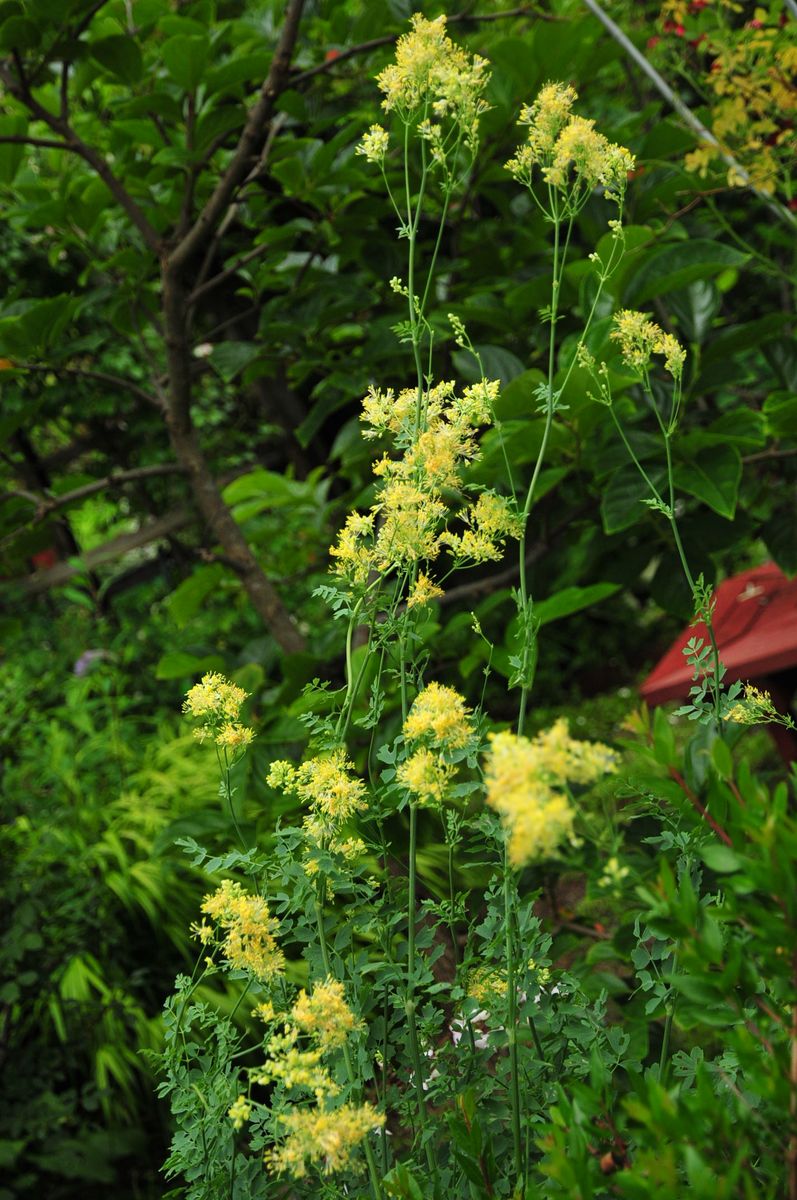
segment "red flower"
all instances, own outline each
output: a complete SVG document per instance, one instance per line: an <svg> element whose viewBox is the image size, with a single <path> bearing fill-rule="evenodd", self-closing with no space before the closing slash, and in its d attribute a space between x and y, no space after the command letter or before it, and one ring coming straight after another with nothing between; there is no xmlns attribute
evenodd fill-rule
<svg viewBox="0 0 797 1200"><path fill-rule="evenodd" d="M330 48L325 54L325 62L331 62L335 60L340 57L340 50L334 48Z"/></svg>
<svg viewBox="0 0 797 1200"><path fill-rule="evenodd" d="M646 44L647 48L651 50L655 48L656 46L661 40L660 36L654 35L648 39Z"/></svg>

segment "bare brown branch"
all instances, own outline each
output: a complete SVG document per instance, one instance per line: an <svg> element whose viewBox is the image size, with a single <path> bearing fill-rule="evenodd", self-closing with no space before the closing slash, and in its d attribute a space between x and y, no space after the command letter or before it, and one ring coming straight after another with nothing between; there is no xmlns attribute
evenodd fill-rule
<svg viewBox="0 0 797 1200"><path fill-rule="evenodd" d="M318 75L329 72L347 60L395 42L401 36L397 33L380 36L350 47L322 63L291 76L290 83L294 86ZM544 21L559 22L564 19L556 15L545 12L532 5L522 5L512 9L483 14L460 13L447 17L447 25L459 23L484 23L524 16L530 16Z"/></svg>
<svg viewBox="0 0 797 1200"><path fill-rule="evenodd" d="M23 363L17 365L16 369L24 371L46 374L63 375L95 381L126 391L140 400L163 411L163 404L159 398L149 393L142 387L131 380L108 373L88 368L42 364Z"/></svg>
<svg viewBox="0 0 797 1200"><path fill-rule="evenodd" d="M16 71L16 80L6 65L0 66L0 78L10 93L20 100L34 117L44 123L67 144L61 147L79 155L105 183L111 193L139 231L148 248L155 254L161 256L161 238L142 210L113 171L103 156L79 137L66 119L53 115L33 96L23 63L18 53L14 50L13 55Z"/></svg>
<svg viewBox="0 0 797 1200"><path fill-rule="evenodd" d="M239 141L231 160L210 197L190 230L169 256L168 267L173 272L182 271L195 255L202 250L233 198L235 193L250 171L252 159L264 138L267 126L273 114L275 104L289 77L290 62L295 48L304 0L290 0L285 19L266 80L263 85L258 99L249 112Z"/></svg>

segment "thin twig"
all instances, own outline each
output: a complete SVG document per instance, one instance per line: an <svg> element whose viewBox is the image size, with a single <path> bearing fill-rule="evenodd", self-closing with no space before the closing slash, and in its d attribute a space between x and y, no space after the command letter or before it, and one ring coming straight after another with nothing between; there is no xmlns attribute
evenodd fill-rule
<svg viewBox="0 0 797 1200"><path fill-rule="evenodd" d="M676 768L671 766L669 770L670 777L677 783L690 802L703 819L709 824L716 834L727 846L732 848L733 842L729 835L708 811L694 791L689 787L684 778Z"/></svg>
<svg viewBox="0 0 797 1200"><path fill-rule="evenodd" d="M22 363L16 365L16 370L40 373L50 373L56 375L65 375L92 380L122 389L160 410L164 409L162 402L133 381L104 372L91 369L66 366L57 366L42 364Z"/></svg>
<svg viewBox="0 0 797 1200"><path fill-rule="evenodd" d="M344 50L322 63L299 72L289 78L292 87L318 75L328 72L347 60L395 42L401 34L395 33L380 36L355 45ZM513 9L484 14L460 13L447 17L447 25L466 22L483 23L523 16L531 16L544 21L555 22L562 22L564 18L540 10L532 5L524 5Z"/></svg>
<svg viewBox="0 0 797 1200"><path fill-rule="evenodd" d="M168 268L173 274L181 272L204 246L250 171L249 164L273 115L276 102L289 77L290 63L297 38L304 0L290 0L284 22L267 77L262 87L259 98L249 111L244 127L231 160L189 231L169 256Z"/></svg>
<svg viewBox="0 0 797 1200"><path fill-rule="evenodd" d="M109 490L129 482L160 476L183 473L183 469L177 464L160 464L131 469L126 471L113 471L103 478L58 495L37 496L32 493L16 489L11 490L0 496L0 504L11 498L23 498L35 506L35 510L25 522L0 538L0 548L4 548L12 543L20 534L45 520L55 511L102 491Z"/></svg>
<svg viewBox="0 0 797 1200"><path fill-rule="evenodd" d="M259 176L265 166L276 138L286 119L284 113L279 113L270 122L267 136L258 160L244 181L236 199L229 207L208 245L201 266L194 284L194 288L187 300L186 326L189 332L193 324L195 301L198 297L206 280L219 246L227 231L237 216L243 191L249 183Z"/></svg>
<svg viewBox="0 0 797 1200"><path fill-rule="evenodd" d="M23 135L4 135L0 137L0 144L10 144L27 145L37 147L63 150L75 153L79 153L76 147L63 140L49 139Z"/></svg>
<svg viewBox="0 0 797 1200"><path fill-rule="evenodd" d="M242 267L269 252L273 248L268 244L261 244L243 256L232 265L198 287L189 295L188 300L189 305L195 304L199 298L211 291L239 272Z"/></svg>
<svg viewBox="0 0 797 1200"><path fill-rule="evenodd" d="M161 240L159 234L103 156L79 137L68 121L54 115L33 96L23 61L15 49L12 53L17 75L16 81L6 65L0 66L0 78L10 93L24 104L32 115L60 136L67 145L58 148L68 149L82 157L101 179L137 228L149 249L158 256L161 251Z"/></svg>
<svg viewBox="0 0 797 1200"><path fill-rule="evenodd" d="M718 149L722 158L779 219L797 229L797 219L790 211L753 185L750 175L745 169L721 144L716 137L698 118L612 19L595 0L583 0L584 4L603 25L609 33L650 80L658 91L699 139L710 144Z"/></svg>
<svg viewBox="0 0 797 1200"><path fill-rule="evenodd" d="M752 462L788 458L797 455L797 448L791 448L779 449L774 447L765 450L741 457L744 464Z"/></svg>

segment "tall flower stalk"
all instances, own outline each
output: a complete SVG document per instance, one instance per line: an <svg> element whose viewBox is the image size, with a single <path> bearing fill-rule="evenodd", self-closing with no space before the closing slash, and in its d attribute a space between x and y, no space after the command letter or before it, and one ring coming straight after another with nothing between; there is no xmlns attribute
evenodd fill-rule
<svg viewBox="0 0 797 1200"><path fill-rule="evenodd" d="M564 84L549 84L520 115L527 139L507 166L552 227L551 293L546 320L545 381L528 402L544 418L539 453L528 480L520 484L501 440L507 476L499 491L470 483L467 468L479 457L481 432L495 421L501 383L488 378L461 318L450 316L455 343L475 354L479 377L465 387L435 375L435 330L430 309L451 199L461 190L478 149L479 119L486 108L487 62L452 43L444 20L417 16L378 81L386 114L397 130L372 125L357 150L381 172L407 254L405 275L389 282L407 312L395 329L412 357L412 378L404 389L371 385L362 405L363 436L384 445L374 465L375 500L367 511L350 513L331 550L333 578L321 591L345 622L345 682L331 716L309 715L312 745L302 762L272 762L267 783L300 803L302 827L277 833L280 859L255 877L280 880L278 896L308 960L315 989L296 998L282 968L260 978L246 959L230 955L230 929L264 955L246 922L257 911L274 920L265 896L244 896L238 884L209 902L225 936L204 923L196 933L211 950L209 971L220 962L251 974L249 985L261 1000L253 1012L265 1025L263 1067L248 1068L250 1087L275 1086L276 1101L258 1102L249 1092L231 1097L228 1114L236 1132L248 1122L256 1126L269 1170L302 1178L310 1166L329 1173L350 1169L355 1152L364 1157L372 1199L379 1200L384 1188L368 1133L382 1129L382 1170L391 1160L385 1122L365 1098L369 1067L363 1023L346 1004L346 990L360 991L363 956L352 929L328 934L329 914L341 892L388 914L366 934L382 947L382 1044L387 1052L392 1011L402 1014L396 1112L407 1116L435 1196L441 1196L457 1160L442 1164L436 1151L430 1091L442 1011L434 998L418 920L418 833L422 810L461 804L484 788L488 810L481 818L501 856L492 885L496 912L487 968L501 1007L498 1028L508 1100L504 1132L512 1144L508 1189L522 1193L529 1173L528 1089L521 1061L520 1021L531 979L518 872L538 858L552 856L572 834L575 814L567 784L585 785L616 767L609 748L572 739L563 722L531 741L524 734L536 652L536 624L526 568L527 532L554 423L578 356L559 369L560 294L576 217L597 188L617 208L606 258L593 256L598 282L577 344L585 345L606 282L623 254L622 204L631 155L596 132L592 122L573 113L576 93ZM518 636L511 683L520 690L516 731L492 734L484 761L480 718L451 687L425 680L417 629L454 571L499 561L511 539L519 542ZM386 869L389 841L384 821L399 808L408 815L406 909L396 923L389 880L377 902L378 880L361 877L367 846L352 830L371 826ZM400 702L401 732L390 745L377 744L368 761L369 784L360 778L345 743L353 726L372 730L372 750L391 677ZM468 1032L472 1068L486 1041L475 1036L462 980L473 972L471 949L461 959L454 948L463 1009L448 1029ZM448 857L449 900L443 916L456 943L453 838ZM334 1042L317 1025L324 1002L339 1016ZM369 656L376 665L366 713L358 716ZM425 258L419 232L430 210L438 223ZM390 1107L387 1064L381 1062L381 1099ZM365 651L358 666L354 648L357 630L366 631ZM236 712L224 737L243 739ZM201 718L204 691L188 711ZM538 1055L542 1043L530 1021Z"/></svg>

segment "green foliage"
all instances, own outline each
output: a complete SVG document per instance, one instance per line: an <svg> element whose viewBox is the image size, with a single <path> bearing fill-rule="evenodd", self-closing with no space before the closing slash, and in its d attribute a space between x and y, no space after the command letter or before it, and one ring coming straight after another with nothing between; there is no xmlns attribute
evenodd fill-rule
<svg viewBox="0 0 797 1200"><path fill-rule="evenodd" d="M0 546L7 601L0 624L3 665L3 973L0 1003L0 1195L160 1196L169 1115L152 1102L152 1066L140 1047L171 1053L175 1188L181 1162L196 1193L240 1195L276 1194L255 1149L247 1159L228 1119L254 1033L240 979L212 979L158 1019L176 967L194 965L187 930L209 885L202 873L254 874L271 855L270 885L295 946L287 977L293 990L323 973L311 892L296 865L298 802L265 785L267 767L331 736L343 708L357 769L374 781L397 766L402 715L396 662L378 661L402 628L400 612L376 612L370 653L353 624L348 659L341 646L353 606L324 586L328 547L346 512L374 504L370 448L361 441L358 405L370 385L404 388L410 317L385 282L405 268L381 184L354 155L357 140L382 114L371 81L392 50L357 48L403 29L411 8L349 1L306 5L291 70L247 160L247 173L186 272L190 420L210 481L306 639L306 651L284 657L217 530L196 518L196 480L177 459L159 404L170 389L161 265L121 189L156 234L175 245L223 178L270 66L285 7L272 1L12 0L0 6L0 178L4 288L0 314ZM527 726L541 730L565 711L577 732L617 744L635 684L676 630L718 579L768 558L796 574L797 361L793 348L794 241L789 177L780 172L775 202L727 182L727 164L714 161L704 179L682 165L696 139L583 5L559 0L510 18L486 0L450 33L492 64L480 160L444 217L435 199L414 231L419 262L437 252L438 280L425 309L439 379L500 380L496 420L464 482L475 491L527 489L544 443L528 516L526 597L508 566L483 564L405 629L417 678L446 678L500 722L516 718L508 684L531 689ZM728 721L716 738L718 663L703 645L685 722L658 714L625 759L618 789L600 787L578 815L582 846L525 874L516 916L551 984L523 977L542 1054L524 1031L526 1195L780 1196L788 1158L790 973L793 824L764 744ZM476 948L459 973L502 951L502 896L485 889L497 867L494 822L467 830L421 811L417 831L419 1033L445 1069L429 1085L435 1137L447 1143L452 1195L500 1195L513 1149L502 1106L513 1081L506 1041L464 1057L445 1032L465 989L452 981L450 923ZM361 977L351 997L371 1025L356 1062L369 1100L387 1099L396 1115L379 1167L387 1196L426 1197L431 1186L423 1138L412 1151L411 1059L400 1005L384 1010L384 994L405 986L407 884L395 876L409 836L409 814L391 802L383 836L370 838L364 864L391 892L383 906L342 876L328 902L334 964ZM574 221L556 305L551 305L551 226L501 168L516 146L516 112L553 76L576 83L584 112L639 160L627 194L623 260L614 262L603 197L591 194ZM717 116L709 56L751 43L747 18L714 4L687 14L687 39L663 28L659 3L605 6L707 123ZM181 692L202 672L223 670L252 695L245 716L258 735L217 805L212 760L176 727ZM670 393L643 387L611 339L611 312L642 306L689 350L670 470L656 423ZM627 447L575 354L587 324L586 349L605 368ZM776 4L766 10L762 40L787 53L795 35ZM46 116L65 121L96 158L37 142L64 140ZM768 163L783 151L760 139L731 147ZM671 534L674 516L695 583L685 582ZM377 1054L397 1054L403 1078L378 1070ZM452 336L449 312L462 320L475 355ZM181 1075L181 1032L200 1049ZM103 651L80 677L72 671L86 649ZM759 47L750 81L772 80ZM339 1185L319 1174L311 1190L337 1197ZM600 288L592 250L611 268ZM473 791L457 795L455 813L475 804ZM20 92L20 63L37 111ZM779 107L749 119L784 121Z"/></svg>

